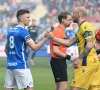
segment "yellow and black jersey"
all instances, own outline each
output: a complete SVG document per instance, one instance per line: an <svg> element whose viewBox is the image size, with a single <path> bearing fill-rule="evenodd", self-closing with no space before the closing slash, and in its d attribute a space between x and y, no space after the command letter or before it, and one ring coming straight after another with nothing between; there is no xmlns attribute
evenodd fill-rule
<svg viewBox="0 0 100 90"><path fill-rule="evenodd" d="M85 21L84 21L79 25L79 29L76 35L78 39L78 45L79 55L83 52L86 45L86 40L90 38L93 38L94 40L94 47L95 45L95 35L94 30L90 24L91 23L89 23ZM93 48L92 49L86 57L84 57L80 65L84 66L91 65L98 65L99 63L99 62L96 52L95 47Z"/></svg>

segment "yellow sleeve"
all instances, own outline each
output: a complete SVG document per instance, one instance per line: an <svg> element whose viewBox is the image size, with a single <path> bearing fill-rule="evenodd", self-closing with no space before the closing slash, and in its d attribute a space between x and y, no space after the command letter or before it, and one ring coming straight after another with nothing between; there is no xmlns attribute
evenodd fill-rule
<svg viewBox="0 0 100 90"><path fill-rule="evenodd" d="M93 37L93 35L92 28L88 26L83 26L81 29L81 33L85 39L87 39Z"/></svg>

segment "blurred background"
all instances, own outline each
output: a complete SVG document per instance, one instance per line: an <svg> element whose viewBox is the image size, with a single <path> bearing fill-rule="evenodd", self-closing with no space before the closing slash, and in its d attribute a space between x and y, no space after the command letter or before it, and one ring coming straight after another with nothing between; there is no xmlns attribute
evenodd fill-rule
<svg viewBox="0 0 100 90"><path fill-rule="evenodd" d="M87 21L91 22L92 25L95 31L97 31L100 26L100 0L0 0L0 56L5 56L4 52L3 51L3 47L6 41L6 34L9 29L9 28L14 27L17 23L16 15L16 11L20 9L28 9L30 12L31 20L34 19L37 21L38 31L38 39L40 40L42 38L43 34L46 30L50 30L50 27L54 26L54 27L56 26L58 21L57 19L57 15L62 11L69 11L67 12L71 13L73 9L74 8L78 6L85 6L83 7L87 8L88 14L87 19L86 17ZM41 54L43 56L47 55L46 54L46 48L44 45L43 51L45 52ZM40 54L37 53L36 55L39 56ZM67 29L70 30L71 30L71 28ZM30 23L31 25L31 22Z"/></svg>

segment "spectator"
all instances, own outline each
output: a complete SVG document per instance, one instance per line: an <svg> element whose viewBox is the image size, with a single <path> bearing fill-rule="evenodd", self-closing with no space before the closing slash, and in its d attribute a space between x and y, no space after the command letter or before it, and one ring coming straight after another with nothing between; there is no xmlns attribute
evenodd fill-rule
<svg viewBox="0 0 100 90"><path fill-rule="evenodd" d="M35 24L37 24L35 19L32 20L32 25L29 26L28 29L29 32L31 37L35 42L36 44L37 40L36 42L38 35L38 26ZM35 56L36 52L34 51L33 50L30 62L31 65L34 66L34 61L33 60ZM28 55L29 57L29 53L31 49L29 48Z"/></svg>

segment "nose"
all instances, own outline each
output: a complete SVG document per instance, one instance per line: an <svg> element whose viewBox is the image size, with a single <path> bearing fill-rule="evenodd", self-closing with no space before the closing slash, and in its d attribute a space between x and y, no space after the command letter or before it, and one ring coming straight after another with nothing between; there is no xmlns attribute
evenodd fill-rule
<svg viewBox="0 0 100 90"><path fill-rule="evenodd" d="M72 23L72 20L69 22Z"/></svg>

